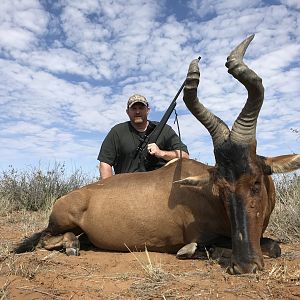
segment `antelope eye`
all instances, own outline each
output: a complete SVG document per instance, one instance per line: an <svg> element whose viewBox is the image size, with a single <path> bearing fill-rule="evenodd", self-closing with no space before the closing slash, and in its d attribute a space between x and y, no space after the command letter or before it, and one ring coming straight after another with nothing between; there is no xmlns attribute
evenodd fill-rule
<svg viewBox="0 0 300 300"><path fill-rule="evenodd" d="M252 194L254 195L258 193L260 189L260 182L256 181L251 187L250 189L251 193Z"/></svg>

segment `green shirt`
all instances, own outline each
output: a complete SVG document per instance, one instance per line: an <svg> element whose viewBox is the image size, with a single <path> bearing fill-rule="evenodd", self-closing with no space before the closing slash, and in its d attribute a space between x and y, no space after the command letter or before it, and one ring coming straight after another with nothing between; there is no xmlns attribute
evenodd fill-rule
<svg viewBox="0 0 300 300"><path fill-rule="evenodd" d="M115 174L145 171L145 167L140 154L137 150L143 140L145 133L139 133L131 124L129 120L128 122L121 123L113 127L105 138L103 142L98 156L98 160L113 166ZM170 126L166 124L163 129L156 143L159 148L166 151L181 150L188 153L187 147L180 140L178 136ZM149 165L147 165L147 171L156 169L164 165L167 161L150 156ZM148 135L158 123L150 121L146 133Z"/></svg>

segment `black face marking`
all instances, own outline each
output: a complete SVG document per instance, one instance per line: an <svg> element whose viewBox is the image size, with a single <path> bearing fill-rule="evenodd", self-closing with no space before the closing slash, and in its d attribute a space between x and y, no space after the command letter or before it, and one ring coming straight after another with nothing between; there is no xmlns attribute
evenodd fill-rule
<svg viewBox="0 0 300 300"><path fill-rule="evenodd" d="M261 192L261 175L263 175L263 170L260 158L256 156L255 149L255 144L251 145L240 144L234 143L229 139L218 148L215 149L215 156L217 165L216 176L217 182L220 182L221 194L228 212L231 225L231 230L233 247L239 253L239 257L249 258L254 252L250 236L251 234L250 229L256 220L251 217L257 208L257 200Z"/></svg>
<svg viewBox="0 0 300 300"><path fill-rule="evenodd" d="M231 205L229 207L231 218L230 216L231 222L232 240L233 248L237 250L238 248L238 254L240 258L245 257L245 261L254 251L252 247L249 235L249 219L248 214L243 203L242 199L238 197L234 194L229 195Z"/></svg>
<svg viewBox="0 0 300 300"><path fill-rule="evenodd" d="M247 215L245 212L244 206L242 200L234 194L231 193L229 196L231 205L230 206L230 213L232 217L231 219L232 221L232 227L236 229L240 233L242 234L243 238L244 239L248 237L247 235L247 231L244 230L248 227L247 226L248 222Z"/></svg>
<svg viewBox="0 0 300 300"><path fill-rule="evenodd" d="M270 166L265 163L266 159L264 156L260 156L258 155L257 157L260 165L262 168L264 175L272 175L273 172L271 166Z"/></svg>
<svg viewBox="0 0 300 300"><path fill-rule="evenodd" d="M227 140L222 146L214 150L215 158L217 163L219 176L224 177L227 181L231 182L235 182L241 175L246 174L250 174L251 172L250 163L249 165L250 152L249 145L236 144L231 142L230 140Z"/></svg>

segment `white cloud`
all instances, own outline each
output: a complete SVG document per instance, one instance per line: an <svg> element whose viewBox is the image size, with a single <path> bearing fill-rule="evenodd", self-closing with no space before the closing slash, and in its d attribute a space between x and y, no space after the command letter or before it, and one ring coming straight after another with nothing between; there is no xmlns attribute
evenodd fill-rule
<svg viewBox="0 0 300 300"><path fill-rule="evenodd" d="M281 0L280 2L283 4L288 6L289 7L296 9L300 9L300 4L298 0Z"/></svg>
<svg viewBox="0 0 300 300"><path fill-rule="evenodd" d="M255 7L259 5L261 1L259 0L237 0L233 1L229 0L218 1L202 0L193 0L190 2L190 6L200 17L204 17L208 15L213 15L226 14L234 12L234 13L242 11L249 8Z"/></svg>
<svg viewBox="0 0 300 300"><path fill-rule="evenodd" d="M4 113L0 115L0 136L2 147L0 155L8 163L21 165L29 155L32 162L46 159L79 160L85 163L86 168L94 167L101 142L110 128L118 122L128 120L125 111L128 96L137 92L145 95L150 101L152 119L159 119L176 93L185 78L189 62L200 55L201 80L198 92L199 98L205 106L231 126L246 101L247 95L245 88L228 74L225 65L226 57L235 46L251 33L257 34L245 55L245 62L262 77L265 88L265 101L258 122L258 150L260 154L278 154L293 151L299 152L299 143L289 127L299 128L300 111L298 103L300 91L298 83L300 72L299 62L300 54L299 6L297 1L287 0L275 5L260 1L191 1L189 7L185 2L181 2L188 14L179 16L176 11L169 14L167 9L168 1L107 0L67 1L6 1L1 1L0 25L0 108ZM213 157L211 141L206 129L189 113L179 97L177 108L182 129L182 137L189 147L191 156L213 163Z"/></svg>
<svg viewBox="0 0 300 300"><path fill-rule="evenodd" d="M30 32L21 28L13 28L8 26L2 25L2 27L0 30L0 39L1 49L6 50L16 50L16 49L20 50L25 49L30 46L30 45L36 41L35 36Z"/></svg>
<svg viewBox="0 0 300 300"><path fill-rule="evenodd" d="M30 1L5 0L1 1L0 20L1 25L0 30L0 47L2 51L23 50L27 50L31 49L38 44L38 38L46 31L46 27L48 20L48 14L43 10L38 1Z"/></svg>

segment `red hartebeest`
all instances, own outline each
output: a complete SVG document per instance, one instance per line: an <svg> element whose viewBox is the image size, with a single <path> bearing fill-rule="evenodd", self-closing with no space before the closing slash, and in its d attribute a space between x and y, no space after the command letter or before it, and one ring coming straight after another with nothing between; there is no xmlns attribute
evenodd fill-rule
<svg viewBox="0 0 300 300"><path fill-rule="evenodd" d="M153 251L176 253L179 258L193 257L197 248L210 245L223 246L229 242L232 250L230 273L235 274L254 272L263 268L263 252L273 257L280 256L280 248L274 240L262 238L275 203L275 192L271 174L278 172L286 172L300 168L300 155L289 155L271 158L256 155L256 122L263 102L264 90L261 78L244 64L243 57L247 48L254 36L250 36L232 51L226 63L229 72L246 87L248 94L247 102L230 130L224 122L206 109L197 99L197 89L200 75L197 60L192 61L189 68L184 91L184 101L191 112L208 129L213 141L216 166L208 166L193 160L179 160L155 171L144 173L120 174L86 186L72 192L58 199L50 216L48 227L21 242L14 252L19 253L32 250L38 247L49 249L64 247L68 255L79 255L79 242L75 235L84 232L95 247L108 250L125 251L129 249L144 249L146 244L148 250Z"/></svg>

